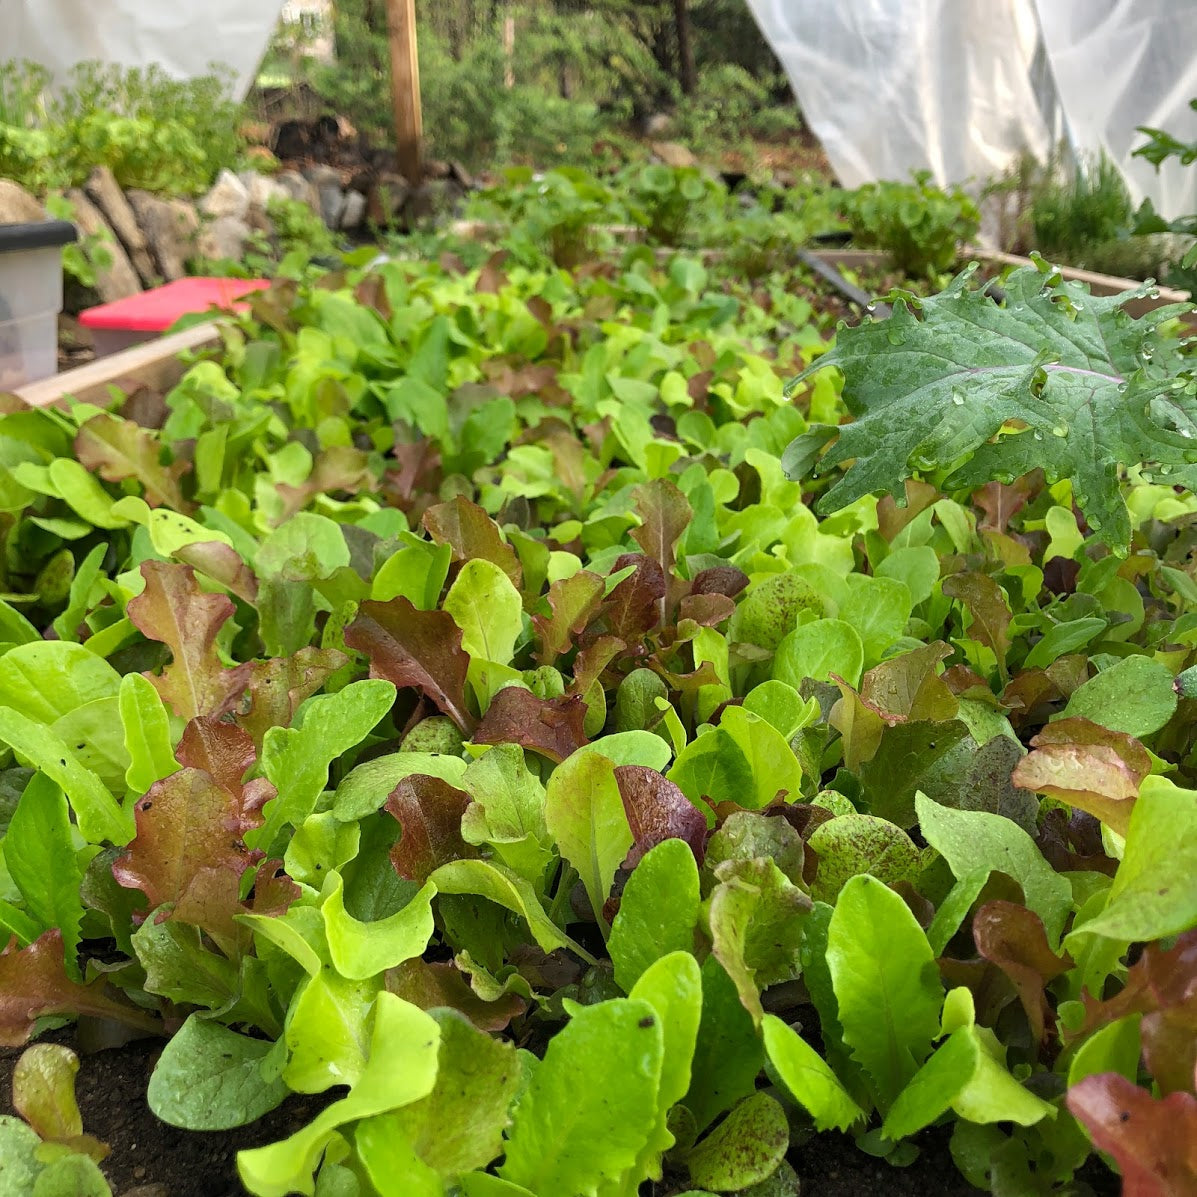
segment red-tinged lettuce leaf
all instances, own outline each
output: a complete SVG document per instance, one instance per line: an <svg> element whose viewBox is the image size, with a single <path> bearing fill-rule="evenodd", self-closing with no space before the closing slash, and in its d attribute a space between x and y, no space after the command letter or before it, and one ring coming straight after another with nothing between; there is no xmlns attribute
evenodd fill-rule
<svg viewBox="0 0 1197 1197"><path fill-rule="evenodd" d="M127 616L147 638L163 643L171 650L172 660L159 677L149 676L165 702L181 717L189 720L201 715L217 717L227 711L244 690L248 677L248 666L225 669L214 644L218 634L235 609L228 596L201 592L190 566L146 560L140 568L146 584L142 594L128 602Z"/></svg>
<svg viewBox="0 0 1197 1197"><path fill-rule="evenodd" d="M14 941L0 955L0 1047L17 1047L27 1042L39 1018L51 1015L85 1015L114 1020L152 1033L162 1029L156 1019L119 999L103 976L84 985L73 981L65 974L63 937L58 929L50 929L25 948L17 949Z"/></svg>
<svg viewBox="0 0 1197 1197"><path fill-rule="evenodd" d="M708 660L702 661L698 667L688 672L681 672L668 668L655 658L650 658L646 663L666 684L671 690L680 694L693 694L703 687L722 685L722 681L714 663Z"/></svg>
<svg viewBox="0 0 1197 1197"><path fill-rule="evenodd" d="M399 464L385 473L382 479L382 491L388 503L409 515L427 506L428 497L437 493L442 477L440 452L435 442L425 439L412 442L396 442L392 449L392 455Z"/></svg>
<svg viewBox="0 0 1197 1197"><path fill-rule="evenodd" d="M636 642L659 622L661 611L660 605L667 595L666 575L658 562L642 554L624 554L617 559L612 572L617 572L629 566L634 567L634 572L617 584L602 605L598 614L588 630L588 639L607 633L630 643Z"/></svg>
<svg viewBox="0 0 1197 1197"><path fill-rule="evenodd" d="M178 561L191 567L222 585L233 594L252 605L257 601L259 584L257 577L237 552L229 545L219 541L206 541L181 546L173 551L172 556Z"/></svg>
<svg viewBox="0 0 1197 1197"><path fill-rule="evenodd" d="M435 543L450 545L455 561L461 562L478 558L488 560L503 570L518 589L522 581L522 570L515 549L503 540L499 527L481 507L459 495L447 502L430 507L423 515L423 524Z"/></svg>
<svg viewBox="0 0 1197 1197"><path fill-rule="evenodd" d="M878 532L888 543L892 543L896 536L923 512L941 497L939 491L929 483L911 478L905 481L903 493L905 502L899 507L893 496L885 495L879 501L877 506Z"/></svg>
<svg viewBox="0 0 1197 1197"><path fill-rule="evenodd" d="M573 663L573 678L568 693L585 697L591 686L616 659L627 650L627 644L615 636L602 636L578 651Z"/></svg>
<svg viewBox="0 0 1197 1197"><path fill-rule="evenodd" d="M990 901L974 913L972 925L974 940L981 956L998 966L1013 984L1029 1021L1036 1042L1042 1042L1045 1037L1047 1022L1052 1012L1046 996L1046 985L1074 965L1067 954L1058 955L1050 949L1042 922L1038 915L1022 906L1006 901Z"/></svg>
<svg viewBox="0 0 1197 1197"><path fill-rule="evenodd" d="M515 993L505 993L492 1001L484 1000L473 991L461 971L452 963L428 963L418 958L405 962L387 972L385 982L387 990L425 1010L444 1008L456 1009L471 1021L478 1029L493 1033L503 1031L512 1020L525 1012L528 1003Z"/></svg>
<svg viewBox="0 0 1197 1197"><path fill-rule="evenodd" d="M160 912L159 919L185 923L204 930L230 959L236 958L248 945L251 935L248 929L237 924L235 917L247 911L240 899L241 876L236 870L222 866L206 866L198 870L171 909Z"/></svg>
<svg viewBox="0 0 1197 1197"><path fill-rule="evenodd" d="M1048 670L1040 668L1021 669L1002 690L999 701L1007 709L1009 721L1016 728L1044 724L1056 710L1055 705L1066 696L1058 678L1054 677Z"/></svg>
<svg viewBox="0 0 1197 1197"><path fill-rule="evenodd" d="M1146 945L1140 958L1129 970L1123 989L1110 999L1102 1001L1087 993L1083 995L1085 1018L1074 1036L1081 1039L1127 1015L1142 1014L1140 1028L1144 1060L1164 1094L1191 1088L1197 1068L1197 930L1180 935L1173 949L1163 950L1158 943Z"/></svg>
<svg viewBox="0 0 1197 1197"><path fill-rule="evenodd" d="M257 787L225 789L206 770L186 768L154 784L135 807L137 834L127 849L113 864L113 875L122 886L144 892L151 907L173 906L186 900L191 887L206 870L223 870L238 879L257 859L244 843L245 834L263 823L260 812L265 793ZM213 882L209 879L203 883L209 898L202 903L208 909Z"/></svg>
<svg viewBox="0 0 1197 1197"><path fill-rule="evenodd" d="M1106 856L1101 837L1101 824L1094 816L1079 810L1056 807L1045 812L1039 820L1035 838L1037 847L1051 866L1058 872L1091 871L1103 873L1111 877L1115 875L1118 862Z"/></svg>
<svg viewBox="0 0 1197 1197"><path fill-rule="evenodd" d="M936 641L909 652L887 659L865 673L861 681L860 698L863 704L891 725L908 721L943 721L955 719L960 704L937 671L937 666L953 652L952 647L941 641Z"/></svg>
<svg viewBox="0 0 1197 1197"><path fill-rule="evenodd" d="M364 653L370 661L370 676L391 681L399 689L410 687L419 690L466 732L472 730L476 721L465 705L465 687L470 658L462 647L462 632L451 615L443 611L420 611L403 596L385 602L367 601L362 603L356 620L345 629L345 641L348 646Z"/></svg>
<svg viewBox="0 0 1197 1197"><path fill-rule="evenodd" d="M302 894L300 887L285 873L282 860L273 859L265 861L260 865L248 906L252 913L280 918Z"/></svg>
<svg viewBox="0 0 1197 1197"><path fill-rule="evenodd" d="M992 578L982 573L968 572L950 576L942 582L943 595L962 601L971 616L968 634L974 639L989 647L996 656L1000 673L1005 677L1005 660L1011 644L1009 629L1012 616L1005 594Z"/></svg>
<svg viewBox="0 0 1197 1197"><path fill-rule="evenodd" d="M1122 1197L1188 1197L1197 1192L1197 1098L1186 1092L1177 1092L1158 1100L1117 1073L1102 1073L1086 1078L1068 1091L1067 1104L1072 1114L1084 1124L1098 1149L1113 1156L1123 1177Z"/></svg>
<svg viewBox="0 0 1197 1197"><path fill-rule="evenodd" d="M1125 837L1141 781L1151 772L1151 759L1145 748L1130 735L1102 727L1085 719L1073 717L1048 724L1031 740L1033 750L1015 767L1014 780L1019 786L1052 797L1093 815L1120 835Z"/></svg>
<svg viewBox="0 0 1197 1197"><path fill-rule="evenodd" d="M1011 520L1043 485L1043 477L1041 471L1017 478L1012 484L990 482L974 491L971 497L974 506L985 513L985 518L979 527L992 529L1003 534L1006 530Z"/></svg>
<svg viewBox="0 0 1197 1197"><path fill-rule="evenodd" d="M276 488L283 501L282 511L275 524L283 523L304 508L313 497L343 492L354 495L377 490L377 481L369 466L369 457L363 450L348 446L332 446L321 451L316 460L308 479L298 486L279 483Z"/></svg>
<svg viewBox="0 0 1197 1197"><path fill-rule="evenodd" d="M162 447L157 437L134 422L102 412L84 423L77 434L74 447L77 460L108 482L119 482L134 478L144 489L146 501L152 506L164 506L188 515L194 508L183 496L179 481L189 468L186 462L177 461L166 467L161 462Z"/></svg>
<svg viewBox="0 0 1197 1197"><path fill-rule="evenodd" d="M467 843L461 835L462 817L472 800L469 794L438 778L416 774L403 779L386 800L385 809L401 826L399 841L391 849L390 858L397 873L406 879L422 885L436 868L451 861L480 856L477 848Z"/></svg>
<svg viewBox="0 0 1197 1197"><path fill-rule="evenodd" d="M590 571L583 570L567 578L557 580L550 585L547 596L551 614L547 616L536 614L532 616L532 622L540 644L535 659L542 664L551 664L559 656L573 646L574 638L581 633L597 610L603 598L604 582L602 577Z"/></svg>
<svg viewBox="0 0 1197 1197"><path fill-rule="evenodd" d="M718 566L703 570L694 576L691 587L691 594L721 594L727 597L734 598L746 588L749 582L748 576L738 568L731 566Z"/></svg>
<svg viewBox="0 0 1197 1197"><path fill-rule="evenodd" d="M244 788L241 780L256 760L256 749L250 736L238 726L215 719L199 717L190 721L185 728L175 753L176 759L181 766L205 772L221 787L239 798Z"/></svg>
<svg viewBox="0 0 1197 1197"><path fill-rule="evenodd" d="M346 655L334 649L309 646L288 657L250 663L246 690L250 709L236 714L237 724L250 734L255 746L260 750L267 730L273 726L290 727L299 706L318 691L333 673L347 663Z"/></svg>
<svg viewBox="0 0 1197 1197"><path fill-rule="evenodd" d="M507 273L502 269L511 256L509 251L501 250L491 255L480 271L475 289L478 294L497 294L508 284L509 280ZM389 321L391 313L388 312L383 314Z"/></svg>
<svg viewBox="0 0 1197 1197"><path fill-rule="evenodd" d="M660 565L664 575L669 576L675 562L675 547L694 517L689 501L671 480L660 478L640 486L633 491L634 508L643 523L630 531L630 535L647 555Z"/></svg>
<svg viewBox="0 0 1197 1197"><path fill-rule="evenodd" d="M583 725L587 708L583 699L577 694L545 700L518 685L501 689L491 703L473 738L475 743L486 744L514 743L536 752L558 763L588 742Z"/></svg>
<svg viewBox="0 0 1197 1197"><path fill-rule="evenodd" d="M707 829L706 817L686 797L678 786L653 769L635 765L617 766L615 776L634 841L624 862L624 868L633 869L651 848L668 839L679 839L685 841L701 865Z"/></svg>
<svg viewBox="0 0 1197 1197"><path fill-rule="evenodd" d="M840 690L841 696L834 704L829 716L829 724L841 734L845 767L850 771L856 773L875 756L879 748L887 724L876 711L865 705L857 691L842 678L834 674L830 678Z"/></svg>
<svg viewBox="0 0 1197 1197"><path fill-rule="evenodd" d="M691 620L701 626L715 627L731 617L735 610L734 599L719 593L692 593L681 600L678 612L678 621Z"/></svg>

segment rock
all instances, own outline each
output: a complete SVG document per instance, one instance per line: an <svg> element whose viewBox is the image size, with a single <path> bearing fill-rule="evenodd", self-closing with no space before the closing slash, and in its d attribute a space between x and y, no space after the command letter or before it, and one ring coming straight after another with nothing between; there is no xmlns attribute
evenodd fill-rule
<svg viewBox="0 0 1197 1197"><path fill-rule="evenodd" d="M157 285L158 275L143 232L134 211L110 169L100 165L93 170L84 184L84 191L100 211L124 247L143 284L148 287Z"/></svg>
<svg viewBox="0 0 1197 1197"><path fill-rule="evenodd" d="M48 220L46 211L33 195L17 183L4 179L0 179L0 224L30 223Z"/></svg>
<svg viewBox="0 0 1197 1197"><path fill-rule="evenodd" d="M227 168L221 172L212 188L200 203L200 211L204 216L214 219L228 217L243 219L247 213L250 203L248 190L239 177Z"/></svg>
<svg viewBox="0 0 1197 1197"><path fill-rule="evenodd" d="M221 216L202 227L199 237L197 251L199 257L210 260L229 260L240 261L244 256L247 245L251 235L251 227L245 220L234 216Z"/></svg>
<svg viewBox="0 0 1197 1197"><path fill-rule="evenodd" d="M163 199L144 191L132 190L127 193L127 198L136 216L160 275L167 281L174 281L186 276L186 261L195 256L200 223L194 207L186 201Z"/></svg>
<svg viewBox="0 0 1197 1197"><path fill-rule="evenodd" d="M653 142L650 147L653 153L662 163L673 168L681 168L694 167L699 164L695 155L685 146L675 142Z"/></svg>
<svg viewBox="0 0 1197 1197"><path fill-rule="evenodd" d="M407 180L398 173L391 172L382 174L371 189L368 201L368 218L373 225L380 228L390 227L400 222L401 216L412 190Z"/></svg>
<svg viewBox="0 0 1197 1197"><path fill-rule="evenodd" d="M645 136L652 138L659 138L667 134L672 127L673 121L669 114L657 112L650 115L643 121L643 131Z"/></svg>
<svg viewBox="0 0 1197 1197"><path fill-rule="evenodd" d="M318 189L324 186L343 186L342 173L335 168L324 164L314 164L303 168L302 175Z"/></svg>
<svg viewBox="0 0 1197 1197"><path fill-rule="evenodd" d="M275 181L292 200L305 204L316 214L320 214L320 200L319 193L314 185L297 171L284 171L278 175Z"/></svg>
<svg viewBox="0 0 1197 1197"><path fill-rule="evenodd" d="M335 230L339 228L345 204L345 189L341 172L329 166L317 164L304 168L303 175L315 189L319 198L318 212L329 229Z"/></svg>
<svg viewBox="0 0 1197 1197"><path fill-rule="evenodd" d="M330 166L315 165L304 168L304 176L320 197L320 205L316 210L329 229L338 229L341 225L341 213L345 211L345 183L341 176L341 172Z"/></svg>
<svg viewBox="0 0 1197 1197"><path fill-rule="evenodd" d="M140 293L143 289L137 272L124 248L100 211L81 189L73 189L66 194L73 209L73 219L78 228L81 240L87 237L96 236L102 237L112 262L105 269L97 269L95 290L102 303L109 303Z"/></svg>
<svg viewBox="0 0 1197 1197"><path fill-rule="evenodd" d="M319 187L320 214L326 226L332 230L338 230L345 206L345 194L339 184L326 184Z"/></svg>
<svg viewBox="0 0 1197 1197"><path fill-rule="evenodd" d="M271 202L275 200L284 200L290 198L290 194L287 188L277 179L252 172L248 172L251 176L247 189L249 194L250 208L267 213Z"/></svg>
<svg viewBox="0 0 1197 1197"><path fill-rule="evenodd" d="M450 164L450 176L454 179L467 191L473 190L475 185L474 178L463 164L459 161L454 160Z"/></svg>
<svg viewBox="0 0 1197 1197"><path fill-rule="evenodd" d="M346 231L352 231L358 229L362 224L367 214L367 198L360 191L350 190L344 194L344 201L339 221L339 229Z"/></svg>

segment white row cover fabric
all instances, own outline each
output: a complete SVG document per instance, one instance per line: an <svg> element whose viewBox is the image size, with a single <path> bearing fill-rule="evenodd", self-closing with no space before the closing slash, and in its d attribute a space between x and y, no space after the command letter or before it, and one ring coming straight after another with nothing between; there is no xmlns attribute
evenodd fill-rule
<svg viewBox="0 0 1197 1197"><path fill-rule="evenodd" d="M1149 196L1160 213L1172 218L1197 212L1197 164L1185 168L1173 158L1157 172L1150 162L1130 155L1145 139L1135 128L1145 126L1164 129L1186 142L1197 140L1197 115L1187 103L1197 95L1197 2L1193 0L1037 0L1041 29L1057 87L1075 144L1083 149L1101 147L1121 167L1136 201Z"/></svg>
<svg viewBox="0 0 1197 1197"><path fill-rule="evenodd" d="M48 68L59 79L64 79L75 64L92 60L144 68L156 64L174 78L192 78L208 73L214 63L230 69L235 77L234 91L238 99L247 94L280 16L282 0L0 0L0 59L29 59Z"/></svg>
<svg viewBox="0 0 1197 1197"><path fill-rule="evenodd" d="M1135 199L1150 197L1163 215L1171 217L1197 212L1197 169L1171 164L1161 172L1130 154L1145 139L1134 130L1140 125L1160 126L1184 140L1197 139L1197 116L1187 104L1197 93L1197 0L834 0L748 0L749 7L787 72L804 113L842 183L852 188L870 180L908 177L912 170L929 169L939 183L981 184L1001 174L1027 149L1042 160L1063 138L1080 158L1103 150L1122 168Z"/></svg>

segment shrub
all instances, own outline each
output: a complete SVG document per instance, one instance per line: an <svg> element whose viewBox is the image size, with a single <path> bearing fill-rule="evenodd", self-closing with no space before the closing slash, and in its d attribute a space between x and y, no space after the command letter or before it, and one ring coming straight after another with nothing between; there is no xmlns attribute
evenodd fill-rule
<svg viewBox="0 0 1197 1197"><path fill-rule="evenodd" d="M930 172L919 172L910 183L888 181L868 184L846 197L845 211L855 241L861 245L881 248L891 256L897 266L912 276L927 276L950 269L956 259L960 245L971 239L979 227L980 213L974 201L958 187L946 192L931 183Z"/></svg>
<svg viewBox="0 0 1197 1197"><path fill-rule="evenodd" d="M797 103L779 106L775 104L768 82L755 77L743 68L732 64L725 64L707 69L700 76L696 93L680 103L675 118L675 126L680 139L705 145L736 143L752 137L771 141L795 135L803 128Z"/></svg>
<svg viewBox="0 0 1197 1197"><path fill-rule="evenodd" d="M221 168L234 165L240 152L240 106L229 98L227 74L220 72L194 80L173 80L156 66L143 70L93 63L79 64L57 96L49 97L50 74L33 63L10 61L0 66L0 172L37 191L80 185L95 166L109 166L120 185L173 194L195 194L206 188Z"/></svg>

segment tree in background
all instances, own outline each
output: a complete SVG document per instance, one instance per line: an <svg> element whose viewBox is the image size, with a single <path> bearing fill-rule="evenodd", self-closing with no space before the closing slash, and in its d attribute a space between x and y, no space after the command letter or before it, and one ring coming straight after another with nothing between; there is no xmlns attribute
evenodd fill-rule
<svg viewBox="0 0 1197 1197"><path fill-rule="evenodd" d="M775 57L760 35L744 0L417 0L425 123L432 153L484 163L508 159L550 162L587 155L595 137L619 128L642 129L654 113L674 113L674 136L704 144L796 131L798 113ZM310 82L331 106L348 117L375 144L391 138L385 0L335 0L336 66L313 69ZM516 31L509 58L504 49L503 28L510 19Z"/></svg>

